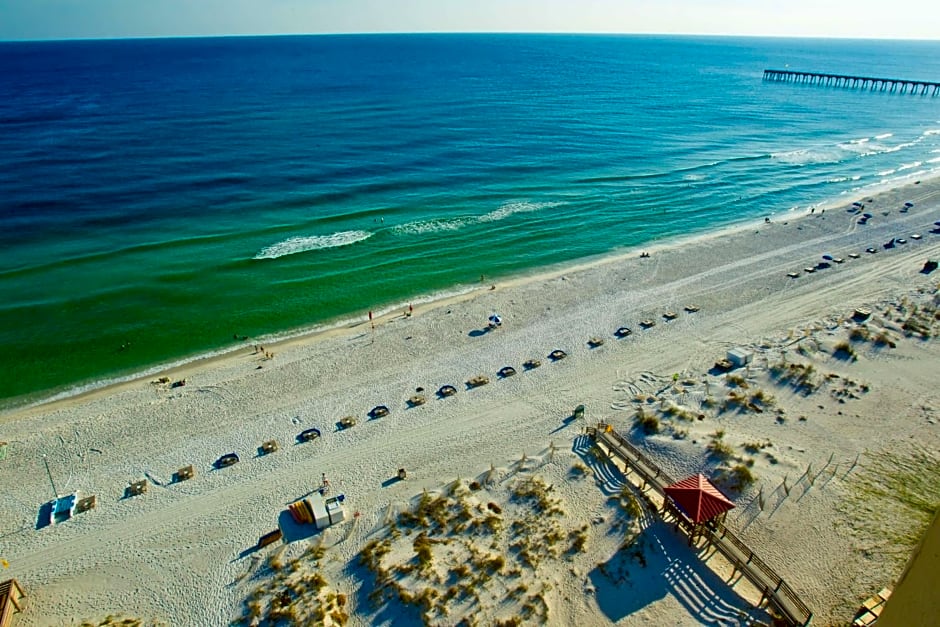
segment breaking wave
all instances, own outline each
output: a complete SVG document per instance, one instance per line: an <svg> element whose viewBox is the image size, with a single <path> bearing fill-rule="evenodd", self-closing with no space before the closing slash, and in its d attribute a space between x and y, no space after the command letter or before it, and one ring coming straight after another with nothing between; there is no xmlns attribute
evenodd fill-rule
<svg viewBox="0 0 940 627"><path fill-rule="evenodd" d="M288 255L316 250L350 245L367 239L373 235L370 231L343 231L324 236L293 237L264 248L253 259L273 259Z"/></svg>
<svg viewBox="0 0 940 627"><path fill-rule="evenodd" d="M487 222L501 220L515 214L532 212L557 206L563 203L553 202L534 202L522 201L520 202L513 202L504 204L497 209L484 215L478 219L482 222Z"/></svg>

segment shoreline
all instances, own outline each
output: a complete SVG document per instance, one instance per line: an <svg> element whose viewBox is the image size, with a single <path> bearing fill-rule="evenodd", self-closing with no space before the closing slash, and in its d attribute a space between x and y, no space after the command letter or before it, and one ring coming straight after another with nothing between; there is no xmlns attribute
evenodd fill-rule
<svg viewBox="0 0 940 627"><path fill-rule="evenodd" d="M415 312L432 310L471 300L497 283L500 289L553 279L566 274L618 263L634 256L641 250L649 252L664 252L733 235L766 224L761 218L746 218L688 235L661 239L583 259L537 268L485 282L481 287L455 287L457 291L415 296L414 300L387 305L374 316L375 325L386 324L404 316L400 313L410 304L416 305ZM188 374L211 366L239 360L246 348L231 346L167 363L151 365L125 375L75 386L44 396L41 391L35 394L44 397L0 410L0 424L39 412L117 392L154 377L168 376L174 380L185 379ZM289 330L247 340L251 346L260 345L279 350L299 346L352 332L370 321L360 316L343 317L293 331ZM931 178L916 180L916 174L906 177L907 183L885 182L856 192L818 201L810 208L833 209L850 206L854 201L904 189L916 191L920 185L927 187L940 182L940 172L936 172ZM800 220L812 217L812 213L797 207L767 212L771 222Z"/></svg>
<svg viewBox="0 0 940 627"><path fill-rule="evenodd" d="M32 409L2 423L3 439L11 443L0 469L8 505L0 510L0 528L9 529L2 556L32 597L23 627L125 612L182 626L229 624L242 611L254 585L274 579L273 559L297 557L308 541L279 550L250 548L275 526L285 504L317 488L323 475L359 517L318 537L328 556L318 571L348 600L352 626L411 616L409 608L392 602L390 615L378 613L368 602L374 579L350 568L370 541L389 533L388 520L412 507L422 494L444 493L453 482L494 474L500 482L468 498L499 505L509 521L528 515L512 498L521 481L542 477L569 515L544 533L584 533L583 552L531 568L520 566L521 580L546 600L543 615L568 624L694 624L709 602L691 604L668 573L689 573L685 581L710 582L702 599L720 597L729 617L748 610L749 592L714 575L716 567L647 516L629 523L652 569L618 558L624 532L610 498L625 488L618 469L603 465L582 446L585 424L609 423L676 479L701 471L715 477L737 464L750 469L758 482L735 494L728 526L793 587L821 622L844 621L864 598L890 583L901 569L869 533L912 526L907 509L878 508L885 520L851 517L865 477L880 483L878 459L907 459L913 446L940 451L940 399L931 378L940 360L939 321L931 322L934 336L908 337L903 326L913 310L931 312L940 302L935 275L920 274L924 257L940 258L940 180L872 195L870 225L860 226L855 213L836 209L741 225L733 232L662 243L641 259L634 250L484 287L459 298L418 305L410 318L390 310L372 335L366 322L266 346L274 360L243 354L188 367L175 375L192 379L177 390L142 381ZM59 489L97 495L98 507L52 529L34 529L37 509L50 493L42 457L46 456ZM754 352L754 364L736 380L708 372L715 360L738 345ZM780 363L812 365L819 375L818 388L806 393L771 374ZM480 585L480 616L489 623L518 609L497 590ZM839 357L836 348L859 326L850 317L859 305L872 309L869 338L848 343L856 359ZM721 402L744 389L761 392L763 411L716 409L707 398ZM644 435L633 422L641 406L657 412L661 431ZM613 571L643 572L629 584L635 595L597 568L602 562ZM470 551L494 551L513 564L513 550L474 545L473 537L452 536ZM841 470L811 485L792 478L828 467L827 458ZM843 263L805 273L826 253L846 257ZM144 477L152 483L148 493L128 498L127 485ZM219 470L213 461L233 450L243 457L237 465ZM505 322L493 333L480 329L495 309ZM297 434L315 426L323 435L314 442L297 443ZM184 483L167 479L190 463L196 477ZM445 383L460 388L453 398L435 398L432 392ZM885 250L882 243L917 232L923 237ZM720 461L709 443L722 440L732 457ZM412 554L411 538L381 568ZM787 478L802 491L789 498L779 486ZM427 403L409 406L418 386L427 391ZM387 417L368 419L370 407L389 406ZM760 488L774 512L758 510L756 495ZM280 450L263 456L257 447L275 439ZM464 383L482 373L492 380L480 388ZM494 376L506 364L520 369L515 377ZM557 348L569 355L554 364L545 356ZM336 423L351 414L359 424L342 430ZM529 372L519 366L532 357L544 362ZM571 419L576 406L586 406L584 422ZM634 329L628 338L612 336L620 325ZM406 467L407 480L389 479ZM895 347L876 344L882 333Z"/></svg>

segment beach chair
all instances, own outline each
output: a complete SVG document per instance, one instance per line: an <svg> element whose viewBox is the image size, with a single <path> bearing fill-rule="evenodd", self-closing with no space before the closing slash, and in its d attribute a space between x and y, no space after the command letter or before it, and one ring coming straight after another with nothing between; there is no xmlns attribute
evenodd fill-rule
<svg viewBox="0 0 940 627"><path fill-rule="evenodd" d="M531 370L540 367L541 361L537 359L527 359L523 364L524 369Z"/></svg>
<svg viewBox="0 0 940 627"><path fill-rule="evenodd" d="M315 428L310 428L303 431L296 437L299 442L309 442L313 440L318 439L321 435L320 429Z"/></svg>
<svg viewBox="0 0 940 627"><path fill-rule="evenodd" d="M595 336L589 339L588 342L589 347L596 348L604 344L605 340L602 338Z"/></svg>
<svg viewBox="0 0 940 627"><path fill-rule="evenodd" d="M585 407L582 403L575 408L573 415L574 419L583 419L584 417Z"/></svg>
<svg viewBox="0 0 940 627"><path fill-rule="evenodd" d="M473 377L472 377L467 381L467 385L472 388L480 387L489 383L489 378L484 375L478 375Z"/></svg>
<svg viewBox="0 0 940 627"><path fill-rule="evenodd" d="M553 361L558 361L567 357L567 353L560 349L555 349L549 354L549 358Z"/></svg>
<svg viewBox="0 0 940 627"><path fill-rule="evenodd" d="M76 513L83 513L90 510L95 508L97 503L96 496L91 494L90 496L82 498L77 501L75 509Z"/></svg>
<svg viewBox="0 0 940 627"><path fill-rule="evenodd" d="M347 416L340 419L339 423L341 428L346 429L350 428L356 425L356 418L353 416Z"/></svg>
<svg viewBox="0 0 940 627"><path fill-rule="evenodd" d="M179 482L191 479L193 478L195 473L193 465L188 465L190 466L183 467L174 473L174 482Z"/></svg>
<svg viewBox="0 0 940 627"><path fill-rule="evenodd" d="M259 449L259 455L265 455L276 452L278 449L278 444L276 440L271 440L263 442Z"/></svg>
<svg viewBox="0 0 940 627"><path fill-rule="evenodd" d="M147 492L148 488L148 483L147 479L144 479L132 482L131 482L125 491L126 496L135 496L143 494Z"/></svg>
<svg viewBox="0 0 940 627"><path fill-rule="evenodd" d="M276 542L282 539L282 532L279 528L275 530L267 533L260 537L257 543L256 548L260 549Z"/></svg>
<svg viewBox="0 0 940 627"><path fill-rule="evenodd" d="M513 367L509 366L505 366L498 371L497 375L501 378L507 378L515 375L516 371Z"/></svg>
<svg viewBox="0 0 940 627"><path fill-rule="evenodd" d="M381 405L373 408L369 413L370 418L374 419L384 417L389 415L390 411L387 406Z"/></svg>
<svg viewBox="0 0 940 627"><path fill-rule="evenodd" d="M420 394L416 394L409 398L407 402L408 406L413 408L422 405L426 403L426 397Z"/></svg>
<svg viewBox="0 0 940 627"><path fill-rule="evenodd" d="M214 464L217 469L225 468L233 465L239 462L240 460L239 456L235 452L226 454L217 459Z"/></svg>
<svg viewBox="0 0 940 627"><path fill-rule="evenodd" d="M614 332L615 336L619 338L623 338L627 337L632 334L632 330L627 327L620 327Z"/></svg>
<svg viewBox="0 0 940 627"><path fill-rule="evenodd" d="M451 385L444 385L437 391L437 395L441 398L446 398L455 395L457 392L457 388Z"/></svg>

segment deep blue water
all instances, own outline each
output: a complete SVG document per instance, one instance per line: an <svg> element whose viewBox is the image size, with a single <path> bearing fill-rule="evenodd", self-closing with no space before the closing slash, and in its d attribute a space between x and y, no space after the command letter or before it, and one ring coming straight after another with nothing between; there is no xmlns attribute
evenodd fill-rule
<svg viewBox="0 0 940 627"><path fill-rule="evenodd" d="M874 186L929 176L940 166L940 98L764 83L762 70L771 67L940 81L940 42L547 35L375 35L0 43L0 348L0 396L8 403L230 346L233 333L255 337L287 332L470 286L482 275L497 277L600 254L654 240L831 200Z"/></svg>

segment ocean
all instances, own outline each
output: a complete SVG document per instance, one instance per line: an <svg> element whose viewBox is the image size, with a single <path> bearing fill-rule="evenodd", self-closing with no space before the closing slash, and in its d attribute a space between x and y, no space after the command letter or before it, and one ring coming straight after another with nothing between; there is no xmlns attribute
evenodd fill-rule
<svg viewBox="0 0 940 627"><path fill-rule="evenodd" d="M753 219L809 209L936 173L940 165L940 98L763 82L762 71L773 68L940 81L940 42L628 36L444 34L211 38L0 43L0 400L0 407L11 407L88 388L209 353L266 341L467 290L503 278Z"/></svg>

